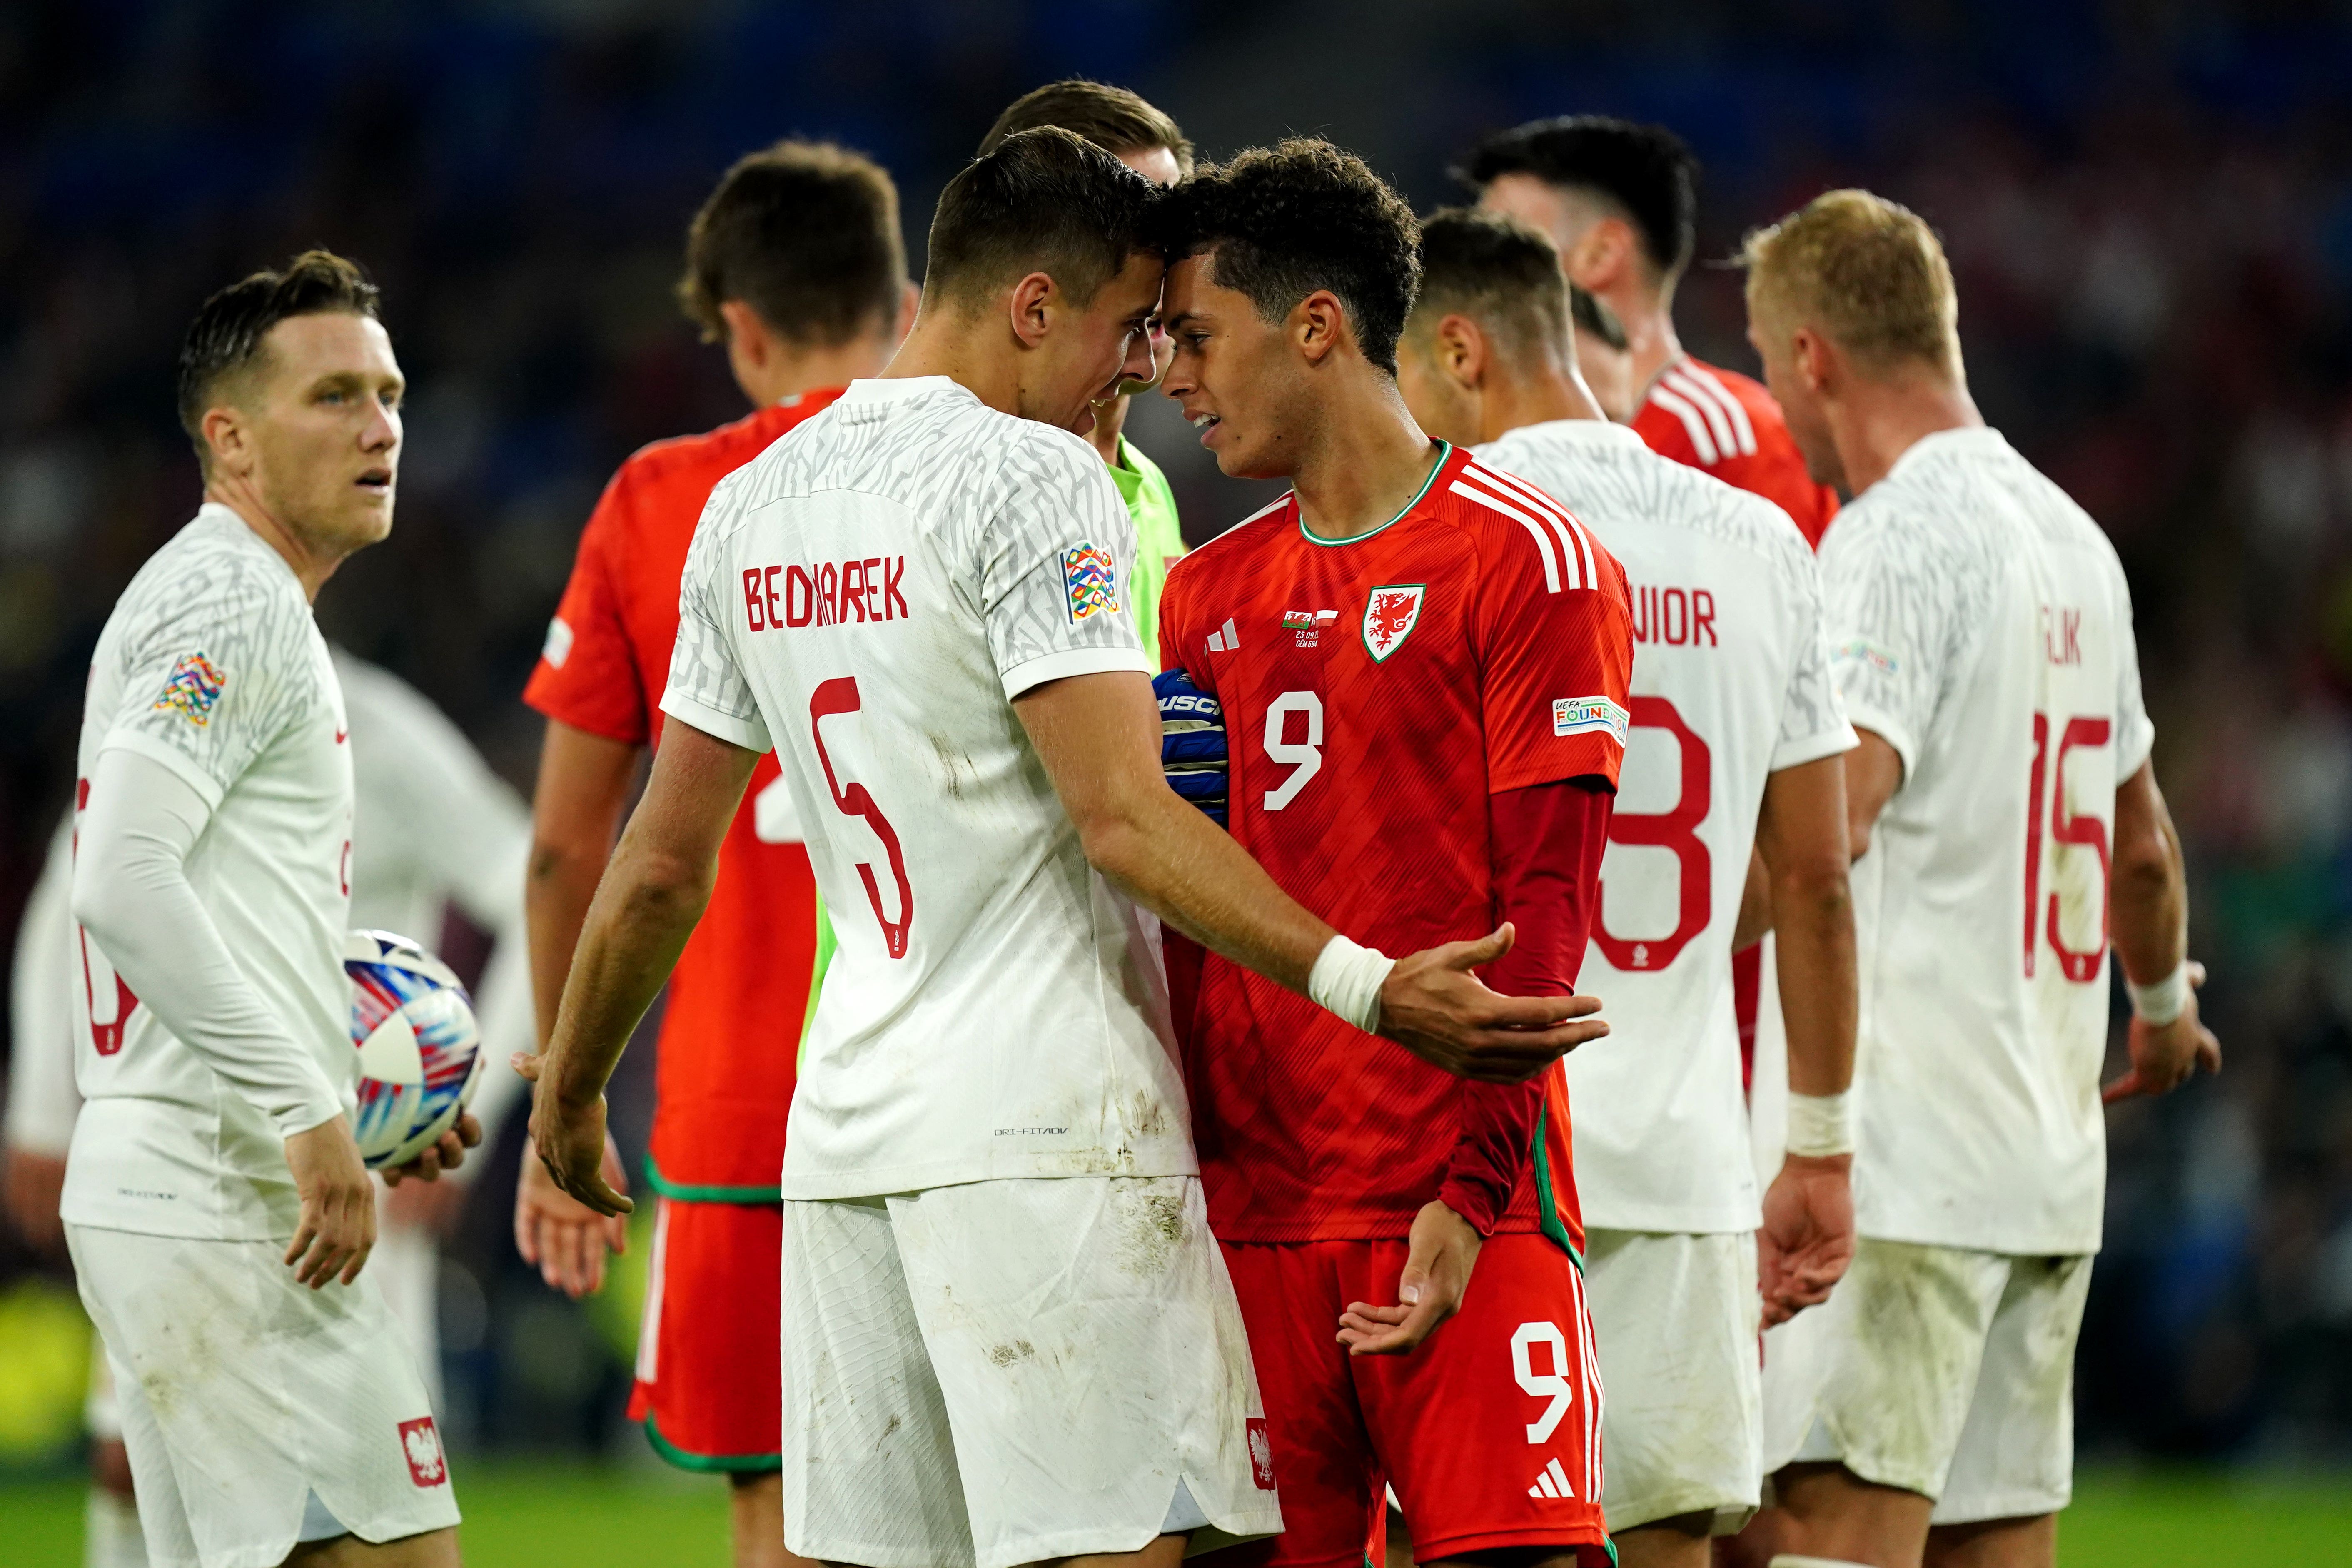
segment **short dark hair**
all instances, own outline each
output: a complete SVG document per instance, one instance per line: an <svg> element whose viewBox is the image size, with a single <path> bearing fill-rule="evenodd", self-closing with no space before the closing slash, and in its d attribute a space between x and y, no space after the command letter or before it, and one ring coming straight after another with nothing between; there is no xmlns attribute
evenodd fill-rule
<svg viewBox="0 0 2352 1568"><path fill-rule="evenodd" d="M1062 128L1044 127L1014 133L957 174L943 191L931 226L925 284L926 296L972 300L1032 271L1043 271L1082 307L1137 254L1159 252L1153 217L1163 190L1099 147Z"/></svg>
<svg viewBox="0 0 2352 1568"><path fill-rule="evenodd" d="M1019 132L1046 127L1065 129L1114 155L1165 147L1175 159L1181 176L1189 177L1195 169L1195 147L1171 117L1129 89L1084 79L1069 79L1033 89L1003 111L982 141L977 154L985 156Z"/></svg>
<svg viewBox="0 0 2352 1568"><path fill-rule="evenodd" d="M1248 296L1263 321L1278 321L1312 292L1328 289L1341 300L1365 358L1393 375L1396 345L1412 304L1420 275L1418 224L1404 201L1360 159L1322 140L1293 138L1270 148L1249 149L1222 165L1205 168L1170 194L1164 227L1167 253L1172 260L1208 252L1214 282Z"/></svg>
<svg viewBox="0 0 2352 1568"><path fill-rule="evenodd" d="M282 270L259 270L210 296L200 307L185 335L178 359L176 377L177 410L182 427L194 445L201 464L209 468L209 450L202 431L204 416L217 402L222 384L251 369L261 357L268 334L284 320L313 314L347 313L377 319L380 291L357 263L324 249L310 249L294 258Z"/></svg>
<svg viewBox="0 0 2352 1568"><path fill-rule="evenodd" d="M1527 174L1549 184L1594 192L1618 206L1638 232L1649 261L1664 279L1672 280L1686 268L1695 248L1698 161L1680 138L1664 127L1591 115L1560 117L1529 122L1488 137L1454 172L1457 179L1480 191L1506 174Z"/></svg>
<svg viewBox="0 0 2352 1568"><path fill-rule="evenodd" d="M886 169L864 156L833 143L786 140L743 157L729 169L690 222L677 299L706 341L719 341L726 331L719 306L731 300L745 303L772 330L793 342L835 347L895 318L907 272L896 187Z"/></svg>
<svg viewBox="0 0 2352 1568"><path fill-rule="evenodd" d="M1468 315L1503 338L1507 352L1516 356L1546 348L1559 361L1569 357L1570 302L1556 247L1549 237L1506 215L1456 207L1440 210L1421 224L1421 285L1412 315L1414 322L1432 322L1448 312Z"/></svg>

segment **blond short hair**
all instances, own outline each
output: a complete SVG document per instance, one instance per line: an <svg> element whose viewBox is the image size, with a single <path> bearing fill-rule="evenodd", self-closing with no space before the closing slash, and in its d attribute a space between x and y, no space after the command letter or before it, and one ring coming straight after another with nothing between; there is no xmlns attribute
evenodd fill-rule
<svg viewBox="0 0 2352 1568"><path fill-rule="evenodd" d="M1912 210L1864 190L1844 189L1825 193L1781 221L1748 234L1740 258L1748 269L1747 296L1751 316L1784 332L1802 324L1815 326L1868 370L1888 372L1908 363L1925 363L1949 376L1960 374L1957 294L1948 259L1933 229Z"/></svg>

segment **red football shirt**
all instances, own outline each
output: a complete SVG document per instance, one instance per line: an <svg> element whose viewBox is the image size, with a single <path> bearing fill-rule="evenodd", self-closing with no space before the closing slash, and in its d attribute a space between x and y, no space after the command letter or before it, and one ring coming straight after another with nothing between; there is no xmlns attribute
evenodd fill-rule
<svg viewBox="0 0 2352 1568"><path fill-rule="evenodd" d="M762 795L780 779L773 754L761 758L721 847L713 897L672 973L658 1047L656 1114L649 1153L656 1188L674 1195L730 1201L775 1201L801 1033L813 989L820 919L815 882L782 787L762 813ZM627 459L610 482L582 534L574 567L524 698L542 714L580 730L634 745L655 745L679 615L680 578L695 527L716 483L840 395L832 389L803 395L706 434L655 443Z"/></svg>
<svg viewBox="0 0 2352 1568"><path fill-rule="evenodd" d="M1659 374L1632 426L1658 454L1705 470L1726 482L1780 504L1816 548L1839 508L1834 489L1811 480L1779 405L1763 385L1748 377L1685 356Z"/></svg>
<svg viewBox="0 0 2352 1568"><path fill-rule="evenodd" d="M1421 494L1389 525L1346 542L1306 533L1292 497L1241 524L1173 568L1161 603L1161 656L1220 700L1229 737L1231 832L1288 893L1349 935L1396 955L1488 932L1497 921L1488 796L1593 774L1614 785L1622 758L1632 645L1622 569L1570 515L1520 481L1483 470L1465 449L1447 448ZM1213 1228L1227 1242L1400 1237L1439 1188L1467 1125L1464 1083L1265 979L1211 954L1202 964L1185 1040L1196 1133ZM1580 1251L1564 1076L1554 1068L1499 1231L1545 1231Z"/></svg>

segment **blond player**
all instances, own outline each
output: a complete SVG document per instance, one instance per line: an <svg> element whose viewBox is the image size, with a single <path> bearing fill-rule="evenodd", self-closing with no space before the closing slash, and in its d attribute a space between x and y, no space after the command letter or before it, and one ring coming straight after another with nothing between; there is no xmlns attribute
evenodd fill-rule
<svg viewBox="0 0 2352 1568"><path fill-rule="evenodd" d="M2130 1070L2107 1094L2163 1093L2221 1058L2198 1019L2179 847L2154 779L2126 584L2114 551L2094 521L1982 422L1965 385L1951 275L1937 237L1914 213L1866 192L1829 193L1748 242L1750 334L1813 477L1854 495L1822 548L1833 671L1862 743L1845 761L1862 971L1854 1182L1860 1237L1853 1268L1827 1305L1767 1337L1766 1447L1780 1502L1765 1527L1780 1563L1952 1564L2036 1568L2054 1561L2054 1516L2071 1495L2073 1355L2101 1225L2105 1165L2099 1074L2107 1036L2111 940L2131 994Z"/></svg>

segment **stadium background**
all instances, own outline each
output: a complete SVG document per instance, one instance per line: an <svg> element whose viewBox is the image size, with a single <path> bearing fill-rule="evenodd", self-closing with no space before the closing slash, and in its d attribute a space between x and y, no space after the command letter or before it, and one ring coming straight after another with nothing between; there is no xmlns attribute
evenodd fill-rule
<svg viewBox="0 0 2352 1568"><path fill-rule="evenodd" d="M527 791L540 728L517 696L602 480L639 443L736 417L740 396L670 301L684 220L730 159L785 132L830 136L879 156L899 177L916 258L933 196L1006 100L1046 79L1083 73L1133 86L1175 114L1211 158L1298 129L1359 150L1424 210L1454 197L1446 162L1480 132L1539 114L1601 110L1671 123L1703 157L1702 256L1829 185L1862 183L1917 207L1944 232L1958 275L1968 367L1985 414L2106 526L2132 577L2161 779L2185 833L2223 1077L2114 1112L2108 1228L2079 1362L2084 1463L2224 1466L2272 1476L2352 1463L2352 6L2321 0L1862 0L1185 5L1164 0L753 5L750 0L415 0L346 5L16 1L0 12L0 931L10 929L68 789L86 658L116 593L194 504L195 467L171 414L172 355L194 306L222 282L320 242L369 265L413 390L396 533L340 574L318 605L330 635L407 677L456 717L505 774ZM625 1286L583 1311L545 1292L510 1256L511 1130L451 1239L444 1309L454 1443L465 1453L637 1463L643 1445L620 1418L633 1311ZM70 1472L79 1334L57 1267L0 1236L0 1468L18 1477ZM1164 401L1149 399L1132 430L1171 472L1196 542L1257 504L1206 461ZM1737 274L1702 266L1682 290L1682 336L1700 356L1747 369ZM506 1492L562 1515L562 1474L504 1471ZM654 1491L659 1506L719 1531L716 1496ZM2154 1520L2164 1505L2110 1479L2099 1495ZM643 1136L642 1069L618 1106L625 1137Z"/></svg>

